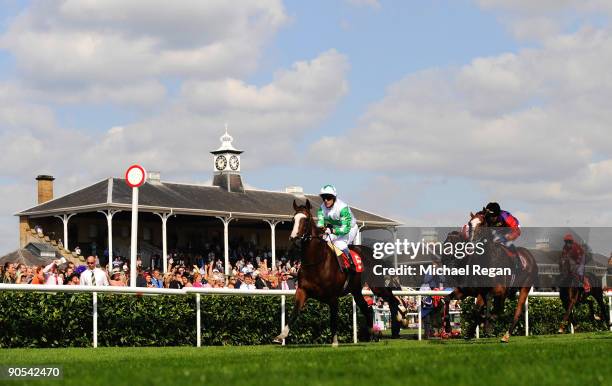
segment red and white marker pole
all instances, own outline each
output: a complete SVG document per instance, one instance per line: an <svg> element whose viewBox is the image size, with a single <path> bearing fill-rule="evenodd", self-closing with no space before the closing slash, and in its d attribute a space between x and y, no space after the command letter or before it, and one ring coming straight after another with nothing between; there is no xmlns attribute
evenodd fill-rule
<svg viewBox="0 0 612 386"><path fill-rule="evenodd" d="M138 188L144 184L146 180L146 171L142 166L135 164L128 168L125 176L127 185L132 188L132 211L131 234L130 265L130 287L136 287L137 269L137 248L138 214Z"/></svg>

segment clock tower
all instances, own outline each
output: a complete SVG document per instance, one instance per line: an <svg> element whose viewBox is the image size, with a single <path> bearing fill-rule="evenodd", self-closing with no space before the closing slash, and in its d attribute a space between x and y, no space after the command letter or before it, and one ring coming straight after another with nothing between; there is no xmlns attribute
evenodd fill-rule
<svg viewBox="0 0 612 386"><path fill-rule="evenodd" d="M226 123L225 129L225 133L220 137L221 145L217 150L211 151L213 162L214 177L213 178L213 185L221 187L232 192L244 192L244 190L240 174L240 155L242 151L237 149L232 145L233 137L228 134Z"/></svg>

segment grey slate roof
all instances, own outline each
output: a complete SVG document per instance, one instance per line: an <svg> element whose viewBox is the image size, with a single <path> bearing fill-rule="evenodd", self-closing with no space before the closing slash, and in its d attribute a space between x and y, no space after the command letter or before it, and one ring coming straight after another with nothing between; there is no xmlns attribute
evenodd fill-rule
<svg viewBox="0 0 612 386"><path fill-rule="evenodd" d="M244 193L230 192L216 186L194 185L165 182L157 183L148 182L139 188L139 210L145 212L168 211L178 214L186 214L213 215L254 218L287 219L293 216L292 202L295 198L298 203L304 203L307 197L315 208L322 204L318 195L298 196L290 193L245 189ZM123 179L109 178L74 192L20 212L15 215L47 216L60 213L83 212L105 209L130 209L132 192ZM356 208L351 208L358 222L364 222L368 225L392 226L400 225L397 221Z"/></svg>

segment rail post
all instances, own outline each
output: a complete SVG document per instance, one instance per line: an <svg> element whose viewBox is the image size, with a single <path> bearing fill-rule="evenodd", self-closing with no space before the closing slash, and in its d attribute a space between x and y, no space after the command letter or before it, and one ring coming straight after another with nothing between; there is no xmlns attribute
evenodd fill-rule
<svg viewBox="0 0 612 386"><path fill-rule="evenodd" d="M353 343L356 344L357 342L357 321L356 304L353 298L352 300L352 305L353 325Z"/></svg>
<svg viewBox="0 0 612 386"><path fill-rule="evenodd" d="M92 331L93 339L93 347L97 349L98 343L97 335L98 331L97 322L98 317L97 296L97 292L93 292L93 333Z"/></svg>
<svg viewBox="0 0 612 386"><path fill-rule="evenodd" d="M417 310L418 314L418 341L422 340L422 296L418 294L417 298L418 306Z"/></svg>
<svg viewBox="0 0 612 386"><path fill-rule="evenodd" d="M285 326L285 322L286 304L286 297L287 296L283 295L281 297L281 327L280 331L282 332ZM285 343L285 339L282 340L282 344L284 347Z"/></svg>
<svg viewBox="0 0 612 386"><path fill-rule="evenodd" d="M197 343L197 347L201 347L201 294L197 292L196 297L196 315Z"/></svg>

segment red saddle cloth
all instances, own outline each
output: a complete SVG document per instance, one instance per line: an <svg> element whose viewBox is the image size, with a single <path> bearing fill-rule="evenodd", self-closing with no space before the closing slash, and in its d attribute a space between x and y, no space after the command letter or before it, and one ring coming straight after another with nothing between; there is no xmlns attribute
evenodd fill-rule
<svg viewBox="0 0 612 386"><path fill-rule="evenodd" d="M353 260L355 267L356 272L362 272L363 270L363 265L361 257L358 253L352 250L350 250L351 256ZM348 260L345 254L343 253L342 255L343 261L345 268L350 268L350 265Z"/></svg>

